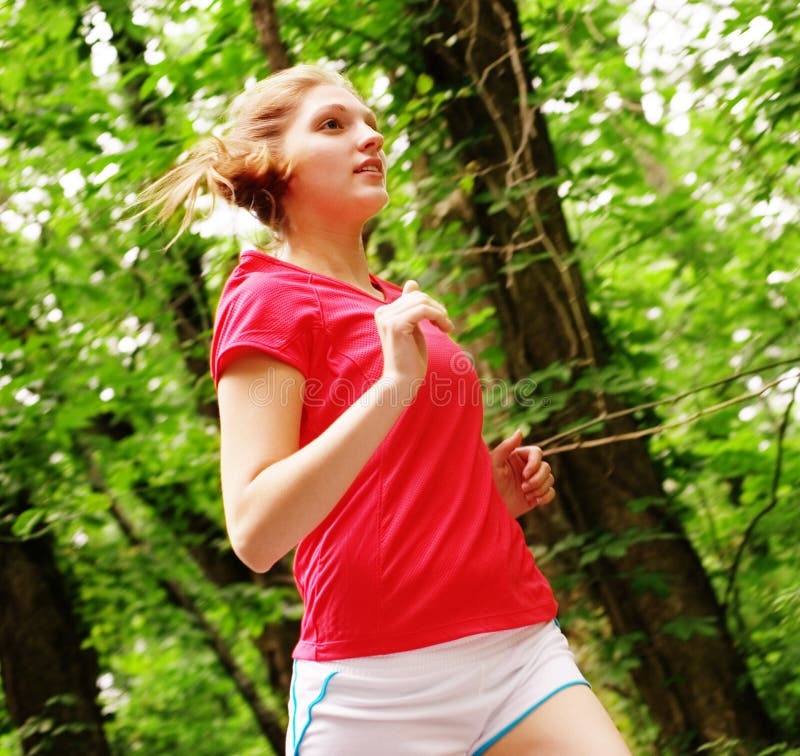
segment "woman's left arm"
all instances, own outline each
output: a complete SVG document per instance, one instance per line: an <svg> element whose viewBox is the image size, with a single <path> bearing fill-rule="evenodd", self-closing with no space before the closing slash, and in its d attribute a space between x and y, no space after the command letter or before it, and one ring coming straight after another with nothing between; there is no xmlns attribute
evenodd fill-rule
<svg viewBox="0 0 800 756"><path fill-rule="evenodd" d="M514 434L500 443L491 452L494 481L513 518L517 518L533 508L547 504L555 498L554 478L549 464L543 460L543 452L538 446L521 446L522 434L518 429Z"/></svg>

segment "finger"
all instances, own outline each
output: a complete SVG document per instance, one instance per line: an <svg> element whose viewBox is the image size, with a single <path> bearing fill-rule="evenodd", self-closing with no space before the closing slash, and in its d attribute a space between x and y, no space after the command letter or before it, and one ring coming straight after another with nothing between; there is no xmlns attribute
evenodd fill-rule
<svg viewBox="0 0 800 756"><path fill-rule="evenodd" d="M420 354L423 355L427 364L427 343L424 335L417 325L412 333L412 334L416 347Z"/></svg>
<svg viewBox="0 0 800 756"><path fill-rule="evenodd" d="M384 318L389 317L402 326L416 326L421 320L426 319L447 333L455 327L444 307L430 298L426 298L410 302L390 312L384 312Z"/></svg>
<svg viewBox="0 0 800 756"><path fill-rule="evenodd" d="M553 486L549 486L547 487L536 491L532 491L525 494L526 500L530 502L545 503L551 501L555 496L555 490Z"/></svg>
<svg viewBox="0 0 800 756"><path fill-rule="evenodd" d="M533 508L545 505L553 501L556 495L555 489L551 488L543 494L537 495L533 495L526 497L526 501L529 503L531 508Z"/></svg>
<svg viewBox="0 0 800 756"><path fill-rule="evenodd" d="M420 289L419 284L414 280L410 279L405 282L402 291L402 295L405 295L413 291L419 291Z"/></svg>
<svg viewBox="0 0 800 756"><path fill-rule="evenodd" d="M430 302L423 302L412 307L408 312L410 321L417 325L421 320L426 319L446 332L453 330L454 324L449 317L444 307L434 301Z"/></svg>
<svg viewBox="0 0 800 756"><path fill-rule="evenodd" d="M527 454L527 460L523 472L523 478L530 478L535 474L542 464L543 456L542 450L536 446L531 445L520 448L520 451L524 450Z"/></svg>
<svg viewBox="0 0 800 756"><path fill-rule="evenodd" d="M518 429L510 436L502 441L494 448L493 453L497 455L502 461L505 461L519 445L522 439L522 432Z"/></svg>
<svg viewBox="0 0 800 756"><path fill-rule="evenodd" d="M409 288L407 292L404 288L404 295L387 307L388 311L398 313L403 312L419 304L424 303L440 309L443 315L447 317L447 311L444 305L429 295L421 291L417 288ZM411 282L416 286L415 282Z"/></svg>
<svg viewBox="0 0 800 756"><path fill-rule="evenodd" d="M548 471L544 477L536 477L528 481L524 481L521 485L522 490L526 493L530 492L539 493L543 492L548 488L554 485L555 481L553 475Z"/></svg>
<svg viewBox="0 0 800 756"><path fill-rule="evenodd" d="M552 471L548 463L542 463L542 465L534 471L534 474L527 477L523 477L523 483L528 486L529 489L541 488L545 481L553 477Z"/></svg>

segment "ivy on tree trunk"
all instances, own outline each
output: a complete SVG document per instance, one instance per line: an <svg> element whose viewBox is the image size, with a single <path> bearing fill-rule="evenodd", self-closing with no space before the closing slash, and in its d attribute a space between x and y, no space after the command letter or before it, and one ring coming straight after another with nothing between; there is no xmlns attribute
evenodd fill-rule
<svg viewBox="0 0 800 756"><path fill-rule="evenodd" d="M490 284L511 378L517 380L557 363L573 366L572 381L605 365L610 349L587 305L584 287L556 190L556 160L542 111L533 105L534 95L515 4L509 0L475 3L463 0L441 0L420 31L426 41L420 51L425 70L438 88L456 93L444 107L444 116L464 170L475 176L472 200L479 233L479 267ZM640 637L632 652L641 660L631 673L666 739L697 743L722 737L768 741L774 729L753 688L702 565L676 518L662 504L664 493L643 441L629 441L594 450L569 452L554 461L561 512L578 535L602 531L620 538L634 531L651 535L635 539L614 558L601 556L588 562L593 584L616 634ZM587 417L611 413L622 405L618 399L605 393L574 390L563 409L536 428L539 438ZM666 590L642 589L635 582L642 569L663 577ZM606 423L607 435L631 431L635 427L628 417ZM643 512L628 506L634 499L652 502ZM528 264L511 267L522 254L532 258Z"/></svg>

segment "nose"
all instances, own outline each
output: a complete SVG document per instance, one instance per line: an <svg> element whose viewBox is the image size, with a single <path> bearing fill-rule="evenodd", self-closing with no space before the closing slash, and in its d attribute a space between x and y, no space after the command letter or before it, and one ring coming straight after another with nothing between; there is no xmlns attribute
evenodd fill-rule
<svg viewBox="0 0 800 756"><path fill-rule="evenodd" d="M384 142L384 138L382 134L365 122L359 134L359 149L362 151L367 151L374 150L376 153L382 149Z"/></svg>

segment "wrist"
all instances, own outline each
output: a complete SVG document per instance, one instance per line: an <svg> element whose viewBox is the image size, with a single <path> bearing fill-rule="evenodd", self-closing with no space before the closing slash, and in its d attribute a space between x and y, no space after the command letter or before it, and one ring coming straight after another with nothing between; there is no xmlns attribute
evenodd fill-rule
<svg viewBox="0 0 800 756"><path fill-rule="evenodd" d="M379 403L402 409L410 405L414 400L424 381L422 378L405 378L393 373L384 373L374 385Z"/></svg>

